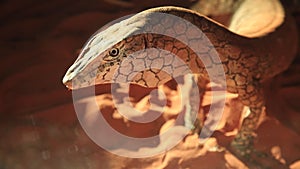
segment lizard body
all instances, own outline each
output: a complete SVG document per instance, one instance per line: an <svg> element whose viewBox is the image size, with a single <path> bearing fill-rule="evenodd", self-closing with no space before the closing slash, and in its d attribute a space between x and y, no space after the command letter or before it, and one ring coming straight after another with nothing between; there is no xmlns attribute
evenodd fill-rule
<svg viewBox="0 0 300 169"><path fill-rule="evenodd" d="M96 84L111 83L117 79L147 87L156 87L165 83L170 80L173 76L165 72L171 72L175 74L178 72L184 73L188 71L182 68L185 64L194 74L200 74L205 78L209 78L207 71L221 65L225 72L227 91L238 94L240 99L244 105L249 106L251 113L248 117L244 119L241 129L231 144L236 153L243 157L247 156L252 153L252 147L254 135L258 120L264 106L264 98L261 88L261 83L265 80L273 77L279 73L287 69L297 51L297 47L296 28L292 20L289 16L284 14L279 2L275 0L267 0L275 4L276 8L274 19L278 21L270 27L257 28L257 30L247 34L248 30L239 32L241 26L236 23L228 28L201 14L192 10L176 7L162 7L154 8L144 11L111 26L105 30L94 35L86 45L79 57L69 69L63 80L67 87L71 89L76 89ZM202 35L194 35L187 25L180 25L175 21L168 24L168 28L163 26L169 20L159 19L153 21L152 15L158 12L173 15L184 19L188 21L199 28L207 38L203 38ZM183 43L179 40L163 34L147 33L140 34L140 30L145 30L162 29L166 32L171 31L178 37L184 35L187 39L188 44ZM153 51L145 50L152 48L161 49L165 51L169 51L170 55L163 54L159 51ZM189 47L194 46L201 48L202 53L197 53ZM215 60L213 54L212 48L214 48L221 60ZM239 19L239 16L248 17L246 12L241 12L232 23ZM246 1L237 9L236 14L247 3L252 1ZM178 57L184 62L176 62L174 57ZM150 55L155 57L149 60L145 59ZM139 70L151 67L154 64L153 68L142 71ZM181 26L181 29L173 29L177 26ZM142 54L134 55L141 50ZM208 38L210 43L206 43ZM161 27L156 28L159 24Z"/></svg>

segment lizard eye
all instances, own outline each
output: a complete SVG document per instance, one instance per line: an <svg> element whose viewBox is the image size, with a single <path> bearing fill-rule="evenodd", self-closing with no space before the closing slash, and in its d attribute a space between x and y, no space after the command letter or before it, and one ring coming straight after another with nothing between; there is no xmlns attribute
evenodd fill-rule
<svg viewBox="0 0 300 169"><path fill-rule="evenodd" d="M114 57L118 56L119 52L119 49L115 48L113 48L109 51L109 55L113 57Z"/></svg>

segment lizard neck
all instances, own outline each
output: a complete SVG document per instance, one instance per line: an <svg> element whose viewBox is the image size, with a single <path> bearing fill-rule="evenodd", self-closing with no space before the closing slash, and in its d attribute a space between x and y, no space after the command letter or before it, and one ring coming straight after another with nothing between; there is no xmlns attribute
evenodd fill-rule
<svg viewBox="0 0 300 169"><path fill-rule="evenodd" d="M287 69L294 57L297 51L297 30L292 17L286 14L283 23L274 30L270 30L269 33L256 37L249 38L230 31L224 26L204 16L192 11L187 12L183 9L179 10L175 8L167 8L157 12L161 12L171 14L182 18L188 21L200 29L210 42L213 45L211 46L201 39L197 39L199 46L202 46L204 51L201 53L211 54L205 50L205 46L209 48L214 47L217 52L224 67L224 70L227 76L239 72L247 72L248 77L257 79L261 81L270 78ZM192 72L203 72L204 64L199 63L198 66L191 66ZM186 58L179 55L184 61ZM193 39L188 39L188 41L193 41Z"/></svg>

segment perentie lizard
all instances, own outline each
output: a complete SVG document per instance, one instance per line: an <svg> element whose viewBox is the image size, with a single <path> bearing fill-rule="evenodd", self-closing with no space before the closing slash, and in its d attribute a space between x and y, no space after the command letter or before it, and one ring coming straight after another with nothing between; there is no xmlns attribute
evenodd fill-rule
<svg viewBox="0 0 300 169"><path fill-rule="evenodd" d="M244 0L240 4L234 11L230 25L226 27L207 17L195 11L177 7L159 7L143 11L131 17L113 25L102 31L94 35L87 44L76 61L69 69L64 77L63 82L69 89L77 89L95 84L99 84L115 82L115 77L120 78L131 79L131 83L140 85L146 87L156 87L169 81L172 77L163 71L168 67L172 66L172 72L177 71L182 71L179 66L176 67L172 61L173 57L161 56L158 52L156 58L150 63L146 63L147 52L137 57L133 54L139 51L144 51L149 48L156 48L168 51L180 58L189 68L193 73L202 75L205 78L209 78L207 74L207 69L212 68L216 65L222 65L225 73L227 89L230 92L238 94L240 99L244 105L249 106L251 113L243 122L240 130L231 144L235 152L242 157L249 157L253 152L253 148L254 130L256 129L258 120L264 106L264 97L262 93L261 84L264 80L271 78L288 68L297 50L297 41L296 28L291 18L284 11L278 0L266 0L262 1L254 0ZM141 30L152 29L157 25L163 25L168 22L171 26L163 29L170 31L177 26L178 22L165 20L160 18L154 22L149 19L154 14L158 12L177 16L186 20L199 28L209 40L212 46L208 44L202 37L187 38L187 42L201 44L202 54L196 53L186 44L175 38L160 34L150 33L139 33ZM158 69L150 69L139 72L135 70L137 67L145 65L144 68L154 63ZM221 62L215 62L211 54L211 47L214 47L219 57ZM178 37L183 35L194 34L188 27L183 27L183 33L178 33ZM131 63L121 64L127 58L132 58ZM207 60L209 65L205 65L201 59ZM128 77L133 75L130 73L136 71L135 77ZM201 60L197 55L200 55Z"/></svg>

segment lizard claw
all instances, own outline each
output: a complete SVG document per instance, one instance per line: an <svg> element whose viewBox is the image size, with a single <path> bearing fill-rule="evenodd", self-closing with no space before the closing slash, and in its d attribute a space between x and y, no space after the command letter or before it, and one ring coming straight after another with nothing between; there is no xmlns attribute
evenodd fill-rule
<svg viewBox="0 0 300 169"><path fill-rule="evenodd" d="M231 144L231 149L234 155L235 155L246 164L247 164L248 167L252 169L270 169L279 168L281 169L288 168L288 166L284 165L274 158L269 154L265 152L261 151L255 149L252 144L251 144L247 146L237 146L233 141Z"/></svg>

